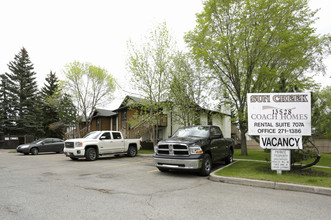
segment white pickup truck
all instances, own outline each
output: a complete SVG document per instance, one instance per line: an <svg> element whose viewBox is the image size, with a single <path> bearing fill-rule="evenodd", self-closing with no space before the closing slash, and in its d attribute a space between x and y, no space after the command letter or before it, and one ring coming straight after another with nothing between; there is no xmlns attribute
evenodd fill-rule
<svg viewBox="0 0 331 220"><path fill-rule="evenodd" d="M69 157L73 160L78 160L78 158L85 158L90 161L96 160L99 156L108 155L113 155L126 154L131 157L137 156L138 151L141 147L141 139L123 139L121 132L117 131L95 131L87 134L84 138L72 139L66 140L64 146L64 154Z"/></svg>

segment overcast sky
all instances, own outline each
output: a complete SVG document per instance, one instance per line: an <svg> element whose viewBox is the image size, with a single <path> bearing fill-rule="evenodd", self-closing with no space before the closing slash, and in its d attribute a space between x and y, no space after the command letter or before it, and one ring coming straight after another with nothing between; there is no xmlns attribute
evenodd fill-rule
<svg viewBox="0 0 331 220"><path fill-rule="evenodd" d="M13 60L22 47L26 47L37 74L39 87L43 85L45 78L50 71L56 72L59 78L63 80L62 71L65 65L76 60L82 62L87 62L106 69L125 87L125 80L128 80L125 64L127 57L127 41L131 39L135 42L139 42L147 33L159 23L165 21L172 35L176 40L179 48L184 49L183 37L186 32L193 29L195 25L196 14L202 11L203 7L202 0L70 0L0 0L0 22L1 26L0 45L0 73L8 72L8 63ZM310 5L313 9L322 8L318 14L319 20L316 25L319 34L331 33L331 0L311 0ZM316 81L325 85L331 85L330 73L331 67L331 57L325 61L328 67L328 77L316 77ZM124 97L124 93L118 90L117 95ZM112 107L115 108L119 105L118 101L113 103Z"/></svg>

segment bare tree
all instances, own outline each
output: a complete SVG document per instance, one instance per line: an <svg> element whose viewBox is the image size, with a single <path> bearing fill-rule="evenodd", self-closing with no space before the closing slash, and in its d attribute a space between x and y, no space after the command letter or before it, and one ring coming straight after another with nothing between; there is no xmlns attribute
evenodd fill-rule
<svg viewBox="0 0 331 220"><path fill-rule="evenodd" d="M170 65L173 48L173 43L165 23L161 23L152 31L150 33L145 42L139 47L135 46L132 41L128 43L129 55L127 62L128 68L132 75L132 81L138 90L146 101L144 102L145 110L149 115L148 120L147 120L151 127L150 137L153 143L156 144L158 135L158 123L160 111L162 108L162 101L164 101L167 95L169 88Z"/></svg>
<svg viewBox="0 0 331 220"><path fill-rule="evenodd" d="M77 107L78 113L83 116L86 123L86 127L88 132L90 129L90 125L92 117L97 105L106 104L110 102L113 98L113 92L115 91L115 87L114 78L105 69L98 67L92 65L88 63L81 63L76 61L65 66L64 74L66 78L64 82L67 91L71 96Z"/></svg>

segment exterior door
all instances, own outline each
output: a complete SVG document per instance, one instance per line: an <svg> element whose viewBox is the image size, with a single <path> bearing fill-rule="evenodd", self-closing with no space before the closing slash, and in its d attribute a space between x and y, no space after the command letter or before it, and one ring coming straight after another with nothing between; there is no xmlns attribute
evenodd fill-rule
<svg viewBox="0 0 331 220"><path fill-rule="evenodd" d="M53 138L54 150L55 152L59 152L63 151L64 145L64 144L63 140L57 138Z"/></svg>
<svg viewBox="0 0 331 220"><path fill-rule="evenodd" d="M215 160L219 160L223 158L225 153L225 145L223 136L221 130L217 127L211 127L210 130L210 136L213 137L218 137L216 138L212 138L211 141L211 149L213 152L214 158Z"/></svg>
<svg viewBox="0 0 331 220"><path fill-rule="evenodd" d="M42 152L54 152L53 147L54 149L54 146L51 138L47 138L43 140L43 144L40 146L39 151Z"/></svg>
<svg viewBox="0 0 331 220"><path fill-rule="evenodd" d="M99 148L100 154L105 154L110 153L112 152L111 148L111 144L112 140L111 137L110 132L104 132L101 136L99 142Z"/></svg>
<svg viewBox="0 0 331 220"><path fill-rule="evenodd" d="M116 132L115 131L111 132L112 134L112 140L111 144L112 152L115 153L119 153L124 152L124 139L122 137L120 132Z"/></svg>

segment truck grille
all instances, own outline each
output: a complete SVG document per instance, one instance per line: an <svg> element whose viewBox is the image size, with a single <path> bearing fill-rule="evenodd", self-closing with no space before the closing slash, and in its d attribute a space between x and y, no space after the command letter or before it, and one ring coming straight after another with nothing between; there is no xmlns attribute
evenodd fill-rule
<svg viewBox="0 0 331 220"><path fill-rule="evenodd" d="M158 145L158 150L157 154L162 155L182 156L188 156L189 154L189 150L187 146L188 145L176 144L160 144L162 145Z"/></svg>
<svg viewBox="0 0 331 220"><path fill-rule="evenodd" d="M65 147L68 148L74 148L74 142L65 142Z"/></svg>

